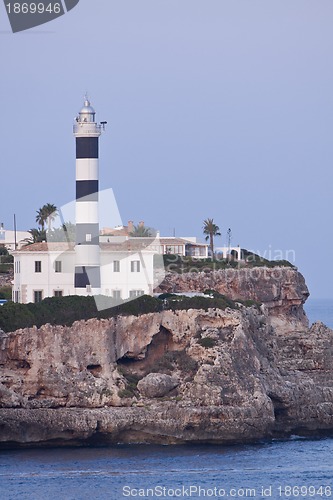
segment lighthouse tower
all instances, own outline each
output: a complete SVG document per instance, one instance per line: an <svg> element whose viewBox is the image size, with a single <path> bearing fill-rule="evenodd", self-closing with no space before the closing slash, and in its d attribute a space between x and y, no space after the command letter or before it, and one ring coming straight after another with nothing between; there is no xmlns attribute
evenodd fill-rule
<svg viewBox="0 0 333 500"><path fill-rule="evenodd" d="M74 135L76 139L76 234L75 257L75 293L79 295L96 294L100 293L101 282L100 273L99 221L98 207L99 185L99 138L101 134L101 126L95 122L95 112L86 95L84 105L79 114L74 125Z"/></svg>

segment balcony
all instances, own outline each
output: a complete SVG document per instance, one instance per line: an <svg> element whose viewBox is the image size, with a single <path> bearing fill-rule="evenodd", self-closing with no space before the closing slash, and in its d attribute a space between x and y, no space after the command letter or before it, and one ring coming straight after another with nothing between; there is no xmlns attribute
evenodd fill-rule
<svg viewBox="0 0 333 500"><path fill-rule="evenodd" d="M73 125L73 131L74 135L100 136L101 135L102 127L102 126L96 123L95 123L78 122Z"/></svg>

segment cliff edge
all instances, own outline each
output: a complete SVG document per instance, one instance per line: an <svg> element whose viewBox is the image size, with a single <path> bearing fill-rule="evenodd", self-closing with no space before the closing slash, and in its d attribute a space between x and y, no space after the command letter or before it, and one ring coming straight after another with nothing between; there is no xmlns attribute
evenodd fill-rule
<svg viewBox="0 0 333 500"><path fill-rule="evenodd" d="M296 434L305 435L333 431L333 369L331 365L333 332L320 322L309 327L303 308L308 292L304 279L297 270L290 268L260 268L256 275L246 275L245 270L226 270L187 276L171 276L161 285L161 290L168 291L215 289L234 299L257 300L263 305L239 305L234 308L216 309L165 310L158 313L77 322L69 327L50 325L0 334L0 446L57 445L92 443L181 443L187 442L226 443L244 442Z"/></svg>

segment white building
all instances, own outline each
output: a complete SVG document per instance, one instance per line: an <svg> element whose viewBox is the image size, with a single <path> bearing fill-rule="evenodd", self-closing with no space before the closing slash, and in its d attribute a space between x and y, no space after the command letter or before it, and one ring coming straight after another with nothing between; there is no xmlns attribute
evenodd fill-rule
<svg viewBox="0 0 333 500"><path fill-rule="evenodd" d="M75 251L75 245L69 245L65 243L45 243L32 244L14 253L14 274L13 301L21 303L38 302L47 297L73 295L77 294L74 281L76 256ZM154 286L154 262L156 269L155 251L143 248L132 240L121 243L100 243L100 294L120 299L133 298L145 294L152 294ZM90 295L94 292L88 284L85 289L86 295Z"/></svg>
<svg viewBox="0 0 333 500"><path fill-rule="evenodd" d="M1 222L0 229L0 244L6 247L10 251L15 249L15 242L16 244L16 248L20 248L26 244L26 240L31 238L31 234L26 231L14 231L5 229L3 224Z"/></svg>

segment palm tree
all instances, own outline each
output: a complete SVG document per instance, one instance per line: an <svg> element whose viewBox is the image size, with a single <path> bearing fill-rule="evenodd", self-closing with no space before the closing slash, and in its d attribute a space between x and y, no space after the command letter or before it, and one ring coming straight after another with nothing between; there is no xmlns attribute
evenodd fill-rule
<svg viewBox="0 0 333 500"><path fill-rule="evenodd" d="M221 236L220 229L214 222L213 219L207 218L207 219L203 221L203 233L206 235L205 240L210 242L209 244L212 258L214 258L214 237L217 236Z"/></svg>
<svg viewBox="0 0 333 500"><path fill-rule="evenodd" d="M36 228L33 228L28 231L31 235L31 237L29 238L24 238L26 239L22 240L26 242L26 245L30 245L36 243L44 241L46 241L46 231L44 230L40 230Z"/></svg>
<svg viewBox="0 0 333 500"><path fill-rule="evenodd" d="M51 229L52 223L55 219L57 214L57 207L53 204L48 203L44 205L37 211L36 220L36 222L41 226L41 230L44 231L45 225L47 221L48 231L52 230Z"/></svg>
<svg viewBox="0 0 333 500"><path fill-rule="evenodd" d="M48 228L48 230L49 232L52 228L52 222L56 219L57 213L57 207L53 204L48 203L43 206L43 210L45 211Z"/></svg>
<svg viewBox="0 0 333 500"><path fill-rule="evenodd" d="M76 229L76 225L70 222L65 222L61 227L52 229L51 231L48 231L47 238L48 242L75 242Z"/></svg>
<svg viewBox="0 0 333 500"><path fill-rule="evenodd" d="M132 237L150 237L154 236L155 231L152 228L144 226L139 224L140 225L134 226L133 231L128 234Z"/></svg>
<svg viewBox="0 0 333 500"><path fill-rule="evenodd" d="M45 205L35 212L37 212L36 218L36 222L41 226L41 230L44 231L46 219L47 217L45 210Z"/></svg>

